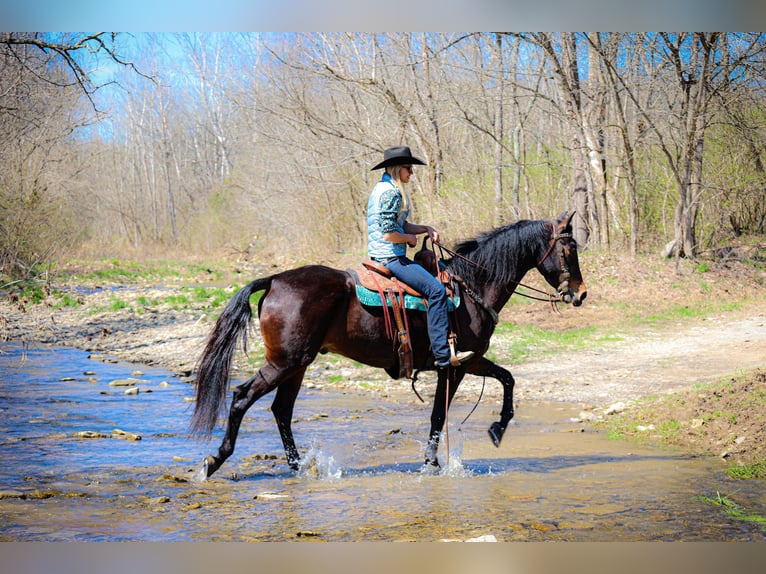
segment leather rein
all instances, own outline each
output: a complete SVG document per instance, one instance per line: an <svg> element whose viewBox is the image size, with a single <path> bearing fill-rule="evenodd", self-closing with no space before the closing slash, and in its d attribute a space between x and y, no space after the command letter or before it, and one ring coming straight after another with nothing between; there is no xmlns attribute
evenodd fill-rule
<svg viewBox="0 0 766 574"><path fill-rule="evenodd" d="M538 296L516 291L514 293L527 298L550 303L553 310L559 314L557 303L561 301L568 286L571 274L568 268L564 254L563 245L559 250L559 258L560 282L555 294L525 284L519 281L511 281L518 286L543 296ZM498 313L493 309L472 289L468 286L460 276L453 275L454 278L471 298L491 315L495 324L499 322ZM534 267L539 268L551 254L555 246L563 239L573 238L571 233L555 233L555 223L550 223L552 230L552 235L547 249L545 253ZM440 252L439 259L444 260L444 252L461 259L474 266L488 271L485 267L470 259L437 243L431 247L438 247Z"/></svg>

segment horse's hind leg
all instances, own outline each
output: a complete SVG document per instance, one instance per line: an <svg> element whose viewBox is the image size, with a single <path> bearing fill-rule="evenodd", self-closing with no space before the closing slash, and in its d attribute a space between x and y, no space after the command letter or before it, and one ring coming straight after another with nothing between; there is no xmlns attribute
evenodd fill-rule
<svg viewBox="0 0 766 574"><path fill-rule="evenodd" d="M230 408L225 436L219 448L217 456L209 455L205 460L206 476L211 476L233 453L240 426L245 413L255 401L274 389L280 382L279 372L268 364L263 367L252 377L234 389L232 402Z"/></svg>
<svg viewBox="0 0 766 574"><path fill-rule="evenodd" d="M281 383L277 390L271 409L276 421L286 455L288 464L292 470L297 471L299 468L299 463L300 457L293 436L291 428L291 423L294 405L305 373L305 368L298 373Z"/></svg>
<svg viewBox="0 0 766 574"><path fill-rule="evenodd" d="M439 466L437 454L440 438L440 434L444 426L448 406L452 401L458 386L462 380L465 372L461 369L454 369L450 367L439 371L437 384L431 418L431 427L425 455L425 464L437 467ZM449 399L445 401L448 383L449 383Z"/></svg>

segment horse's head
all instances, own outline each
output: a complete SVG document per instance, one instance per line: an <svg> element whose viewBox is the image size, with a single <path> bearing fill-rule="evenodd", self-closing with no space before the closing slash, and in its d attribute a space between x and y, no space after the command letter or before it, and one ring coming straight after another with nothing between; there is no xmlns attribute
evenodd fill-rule
<svg viewBox="0 0 766 574"><path fill-rule="evenodd" d="M580 270L576 242L573 237L571 222L575 212L570 215L566 211L556 221L551 223L551 233L550 240L538 264L537 268L551 286L555 288L560 299L565 303L571 303L575 306L580 306L588 294Z"/></svg>

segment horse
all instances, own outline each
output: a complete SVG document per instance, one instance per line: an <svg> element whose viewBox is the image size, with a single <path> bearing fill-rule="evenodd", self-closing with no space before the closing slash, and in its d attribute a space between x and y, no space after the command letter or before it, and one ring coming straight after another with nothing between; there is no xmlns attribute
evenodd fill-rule
<svg viewBox="0 0 766 574"><path fill-rule="evenodd" d="M307 368L320 353L332 352L373 367L384 369L394 379L401 377L399 353L386 333L382 308L363 305L356 294L354 273L319 265L308 265L256 279L239 290L225 306L209 335L197 364L195 405L190 424L190 433L210 437L218 420L224 415L233 357L240 344L247 353L247 331L252 319L251 295L264 290L258 304L259 329L265 349L265 362L252 377L234 388L224 437L216 454L204 457L201 472L207 479L233 454L240 425L247 410L260 398L276 389L271 409L279 431L289 467L298 472L300 459L291 428L293 409ZM492 423L488 432L497 448L514 413L513 394L515 379L509 371L485 358L500 313L527 272L535 267L557 293L550 298L579 307L588 294L579 267L577 245L572 235L571 215L565 212L555 220L524 220L498 228L459 244L441 266L458 279L461 303L449 314L461 349L475 352L472 358L459 366L439 369L425 457L425 467L438 467L437 452L439 439L451 400L466 373L497 379L504 389L500 420ZM429 346L425 311L407 311L413 366L418 371L436 370Z"/></svg>

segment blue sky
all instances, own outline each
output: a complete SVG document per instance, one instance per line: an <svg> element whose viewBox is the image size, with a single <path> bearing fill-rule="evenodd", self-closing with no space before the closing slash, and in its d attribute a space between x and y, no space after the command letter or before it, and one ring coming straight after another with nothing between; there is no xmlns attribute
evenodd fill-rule
<svg viewBox="0 0 766 574"><path fill-rule="evenodd" d="M135 0L129 2L106 2L100 0L0 0L0 29L7 31L117 30L150 31L424 31L474 30L493 31L558 31L562 30L615 31L681 30L760 31L766 23L766 2L755 0L389 0L373 2L369 0Z"/></svg>

